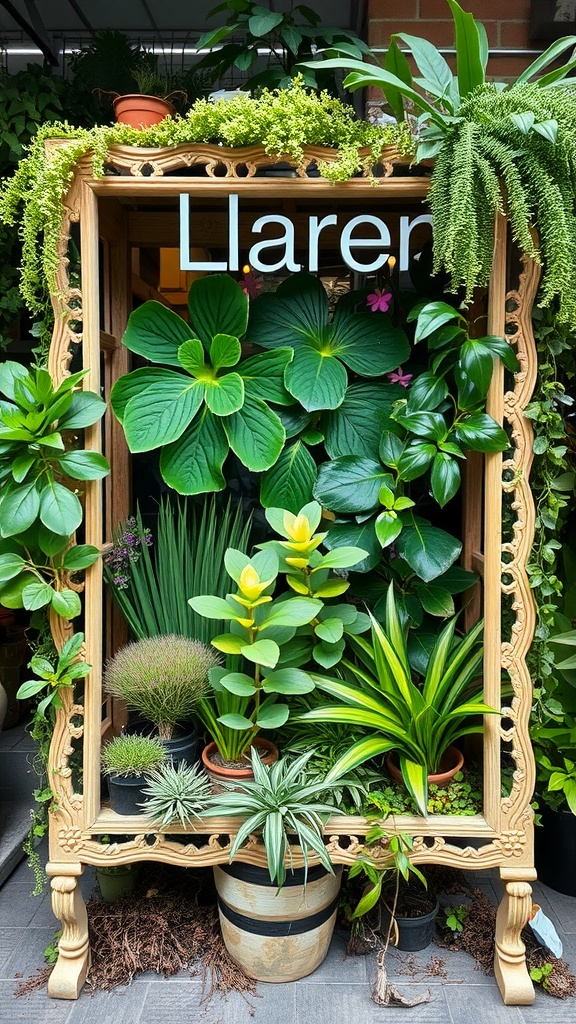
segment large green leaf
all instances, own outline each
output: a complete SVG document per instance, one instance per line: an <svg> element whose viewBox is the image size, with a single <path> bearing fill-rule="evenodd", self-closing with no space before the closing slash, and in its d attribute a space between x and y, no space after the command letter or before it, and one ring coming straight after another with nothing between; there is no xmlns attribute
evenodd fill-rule
<svg viewBox="0 0 576 1024"><path fill-rule="evenodd" d="M269 469L277 460L285 442L285 432L281 422L274 412L259 398L246 398L241 409L221 421L231 447L243 464L252 471L259 472Z"/></svg>
<svg viewBox="0 0 576 1024"><path fill-rule="evenodd" d="M324 464L320 467L318 477L313 489L314 497L325 507L331 511L349 513L358 513L377 508L379 504L379 494L382 484L392 480L390 473L378 461L350 456L344 456Z"/></svg>
<svg viewBox="0 0 576 1024"><path fill-rule="evenodd" d="M192 382L181 373L159 367L143 367L122 376L114 385L111 392L110 399L113 411L118 420L123 423L126 406L131 399L140 397L147 387L164 383L170 388L177 378L182 387L189 387ZM68 421L60 425L68 427Z"/></svg>
<svg viewBox="0 0 576 1024"><path fill-rule="evenodd" d="M287 389L300 403L308 411L337 408L343 401L346 391L348 380L346 370L342 363L329 352L322 352L307 345L296 349L293 361L286 367L285 380Z"/></svg>
<svg viewBox="0 0 576 1024"><path fill-rule="evenodd" d="M131 351L145 357L153 362L175 366L179 366L178 347L194 335L189 326L172 310L155 300L150 300L131 313L122 342Z"/></svg>
<svg viewBox="0 0 576 1024"><path fill-rule="evenodd" d="M457 73L460 94L463 99L477 87L484 84L485 76L482 55L481 39L476 21L471 13L465 12L455 0L447 0L452 12L454 20L456 49Z"/></svg>
<svg viewBox="0 0 576 1024"><path fill-rule="evenodd" d="M226 334L238 339L243 337L246 332L248 316L248 299L239 284L226 274L211 274L193 282L189 290L188 303L192 333L199 337L207 350L216 334Z"/></svg>
<svg viewBox="0 0 576 1024"><path fill-rule="evenodd" d="M323 544L331 550L336 549L341 546L356 546L369 552L365 558L354 566L354 572L366 572L373 568L380 562L382 555L381 548L375 533L374 519L371 519L361 524L351 523L342 523L336 524L331 527Z"/></svg>
<svg viewBox="0 0 576 1024"><path fill-rule="evenodd" d="M314 684L308 673L304 672L297 668L281 668L274 671L266 676L263 685L263 690L267 693L278 693L291 695L300 694L311 692L314 688Z"/></svg>
<svg viewBox="0 0 576 1024"><path fill-rule="evenodd" d="M73 450L63 455L59 460L59 464L66 474L74 479L83 480L90 480L101 479L110 472L110 467L106 457L96 452L88 450Z"/></svg>
<svg viewBox="0 0 576 1024"><path fill-rule="evenodd" d="M0 554L0 584L5 583L17 576L24 568L26 563L20 555L13 553Z"/></svg>
<svg viewBox="0 0 576 1024"><path fill-rule="evenodd" d="M289 510L295 515L312 497L312 490L317 474L317 467L305 444L301 440L283 449L275 465L264 475L261 485L260 499L264 508L275 507Z"/></svg>
<svg viewBox="0 0 576 1024"><path fill-rule="evenodd" d="M319 280L305 271L292 276L280 285L275 294L262 295L251 303L248 336L250 341L265 348L298 347L303 341L308 342L312 339L317 339L321 331L328 321L328 302L325 290Z"/></svg>
<svg viewBox="0 0 576 1024"><path fill-rule="evenodd" d="M426 91L435 96L444 98L449 97L453 79L452 72L447 62L438 49L429 41L420 37L415 37L406 33L398 33L398 37L409 47L420 73L424 78L426 82L417 81Z"/></svg>
<svg viewBox="0 0 576 1024"><path fill-rule="evenodd" d="M430 582L448 570L458 557L462 547L462 543L446 532L433 526L425 520L411 516L405 522L405 527L395 543L397 552L424 582Z"/></svg>
<svg viewBox="0 0 576 1024"><path fill-rule="evenodd" d="M392 36L384 61L384 70L404 82L408 87L412 87L412 76L409 63L397 44L394 36ZM391 86L387 87L386 94L387 100L397 121L401 123L405 118L405 114L402 94Z"/></svg>
<svg viewBox="0 0 576 1024"><path fill-rule="evenodd" d="M13 402L15 398L15 385L16 381L25 381L29 374L29 372L23 364L8 360L0 364L0 392Z"/></svg>
<svg viewBox="0 0 576 1024"><path fill-rule="evenodd" d="M208 407L215 415L222 417L228 417L242 409L244 401L244 382L237 372L230 372L220 377L204 381L205 393L205 400Z"/></svg>
<svg viewBox="0 0 576 1024"><path fill-rule="evenodd" d="M75 392L72 396L72 401L68 410L59 420L59 429L79 429L92 425L101 418L106 410L106 402L96 395L90 392Z"/></svg>
<svg viewBox="0 0 576 1024"><path fill-rule="evenodd" d="M331 459L347 455L366 456L374 459L378 457L379 442L384 425L387 421L394 402L403 396L404 390L400 385L356 383L348 386L343 403L335 410L327 411L322 417L321 424L325 434L325 444L326 450Z"/></svg>
<svg viewBox="0 0 576 1024"><path fill-rule="evenodd" d="M13 485L3 488L0 507L0 529L2 537L10 537L24 532L34 523L38 515L40 504L40 497L36 482L29 482L18 485Z"/></svg>
<svg viewBox="0 0 576 1024"><path fill-rule="evenodd" d="M221 490L226 486L222 471L222 466L228 452L228 443L220 421L205 408L179 439L173 443L164 447L161 454L160 465L161 474L168 485L181 494L195 494Z"/></svg>
<svg viewBox="0 0 576 1024"><path fill-rule="evenodd" d="M273 31L283 20L283 14L276 12L268 11L264 8L258 7L258 13L248 18L248 27L253 36L262 37Z"/></svg>
<svg viewBox="0 0 576 1024"><path fill-rule="evenodd" d="M294 401L287 391L284 382L284 376L286 368L293 358L293 350L289 348L278 348L278 349L262 352L248 358L241 363L238 370L244 381L245 390L247 395L282 405L291 405Z"/></svg>
<svg viewBox="0 0 576 1024"><path fill-rule="evenodd" d="M442 507L456 494L460 486L460 470L456 460L446 453L440 452L433 458L430 481L433 495L438 504Z"/></svg>
<svg viewBox="0 0 576 1024"><path fill-rule="evenodd" d="M205 391L204 384L188 376L178 373L172 372L170 378L166 378L151 385L142 392L130 399L124 410L123 425L128 446L132 452L142 452L151 450L178 440L193 419L201 405Z"/></svg>
<svg viewBox="0 0 576 1024"><path fill-rule="evenodd" d="M505 432L492 417L485 413L474 413L461 420L455 430L456 438L470 449L486 453L493 453L505 450L510 443Z"/></svg>
<svg viewBox="0 0 576 1024"><path fill-rule="evenodd" d="M70 589L67 588L61 591L52 591L51 602L52 609L59 615L68 620L70 620L80 615L82 609L79 595Z"/></svg>
<svg viewBox="0 0 576 1024"><path fill-rule="evenodd" d="M41 521L46 527L54 533L68 536L76 530L82 521L82 508L78 499L69 489L56 481L43 488L40 501L39 513Z"/></svg>
<svg viewBox="0 0 576 1024"><path fill-rule="evenodd" d="M354 372L368 377L381 375L395 369L408 358L410 351L408 340L404 332L400 329L392 326L390 318L386 315L367 312L338 315L338 309L334 321L334 332L332 343L334 353Z"/></svg>

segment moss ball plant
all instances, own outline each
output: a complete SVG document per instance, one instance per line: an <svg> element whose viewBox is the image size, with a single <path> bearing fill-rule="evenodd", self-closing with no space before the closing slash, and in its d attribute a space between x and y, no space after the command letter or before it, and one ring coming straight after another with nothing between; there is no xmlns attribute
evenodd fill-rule
<svg viewBox="0 0 576 1024"><path fill-rule="evenodd" d="M142 639L124 646L106 665L103 682L106 692L112 696L123 699L129 708L140 713L157 727L160 740L172 739L174 727L177 722L191 719L199 699L208 692L208 672L220 662L217 653L200 641L172 634Z"/></svg>

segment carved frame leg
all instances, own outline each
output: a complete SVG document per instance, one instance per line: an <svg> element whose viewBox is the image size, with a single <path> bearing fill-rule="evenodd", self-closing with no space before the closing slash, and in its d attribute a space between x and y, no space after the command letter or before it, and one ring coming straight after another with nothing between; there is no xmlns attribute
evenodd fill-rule
<svg viewBox="0 0 576 1024"><path fill-rule="evenodd" d="M85 865L49 863L47 867L47 874L51 876L52 900L52 909L62 926L62 935L59 941L59 956L48 982L48 993L52 998L69 999L77 999L85 981L90 962L88 923L86 907L79 885L79 880Z"/></svg>
<svg viewBox="0 0 576 1024"><path fill-rule="evenodd" d="M494 969L497 982L505 1005L531 1005L535 997L534 987L529 975L526 963L525 946L521 938L521 932L528 920L532 906L532 888L529 882L537 877L534 869L519 869L516 877L511 877L514 873L509 869L501 870L501 875L505 888L505 892L497 913L496 925Z"/></svg>

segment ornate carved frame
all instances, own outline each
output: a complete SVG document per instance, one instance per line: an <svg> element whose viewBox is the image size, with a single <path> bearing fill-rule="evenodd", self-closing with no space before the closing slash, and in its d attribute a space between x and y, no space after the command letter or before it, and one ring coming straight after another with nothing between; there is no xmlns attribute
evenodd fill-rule
<svg viewBox="0 0 576 1024"><path fill-rule="evenodd" d="M468 481L468 505L478 505L478 486L484 491L484 526L477 509L464 522L469 562L484 566L484 615L490 624L485 647L485 700L503 711L502 720L487 715L484 736L484 815L466 816L397 817L392 826L414 836L414 861L449 865L463 869L497 867L506 890L498 912L495 942L495 971L505 1004L530 1004L534 997L520 934L531 908L531 882L534 878L531 800L535 772L528 730L532 685L524 659L533 635L535 616L525 568L533 536L534 510L528 481L532 448L531 426L523 414L534 386L538 361L531 326L531 311L539 281L538 267L526 263L514 290L506 292L507 225L500 216L496 222L494 264L488 304L488 333L507 336L516 349L521 367L512 390L504 392L504 374L501 366L495 371L487 408L498 421L508 423L514 455L503 463L502 455L488 455L475 481ZM373 197L373 187L362 178L335 185L318 178L254 179L257 167L271 162L262 150L230 151L204 146L180 146L168 150L146 150L118 147L109 154L115 174L94 181L88 157L79 164L64 206L57 286L53 295L56 323L50 355L50 371L57 382L66 374L75 348L82 344L86 388L99 391L101 350L111 355L115 375L125 371L124 354L119 343L128 310L121 290L111 301L110 326L101 331L99 304L99 236L109 230L108 260L117 280L126 269L126 239L124 227L102 212L99 226L99 200L121 197L175 196L184 190L212 198L233 189L241 194L286 199L296 195L330 200ZM50 816L50 850L47 870L52 879L53 908L62 925L59 958L48 984L51 997L77 998L90 964L86 909L77 883L85 866L154 860L187 866L208 866L227 861L234 824L230 819L210 819L210 834L191 833L185 845L170 838L183 830L175 826L165 835L152 830L145 817L124 817L99 806L99 752L102 723L102 567L88 569L85 590L86 660L93 666L81 705L71 696L58 714L50 757L55 806ZM355 859L367 827L363 817L337 817L327 825L328 849L335 863L350 864ZM393 202L421 200L426 196L429 178L392 175L392 155L377 186ZM103 484L96 480L86 485L86 542L103 545ZM71 225L75 220L81 224L82 287L69 286L66 254ZM500 743L509 744L515 767L510 795L500 798ZM74 741L83 740L84 793L74 792L70 762ZM512 538L502 543L502 492L509 494L515 518ZM509 598L515 618L510 637L500 638L502 596ZM242 859L254 864L264 864L263 845L253 836L242 852ZM107 427L115 455L111 481L126 467L121 439L114 450L114 425ZM196 163L205 164L207 177L163 176ZM502 706L500 687L502 669L508 673L513 693L509 706ZM98 450L102 446L100 426L86 430L85 446ZM56 643L61 645L67 633L60 619L53 624ZM97 841L102 834L132 837L106 846ZM106 506L114 508L114 493L106 495ZM304 166L320 154L316 150L305 158Z"/></svg>

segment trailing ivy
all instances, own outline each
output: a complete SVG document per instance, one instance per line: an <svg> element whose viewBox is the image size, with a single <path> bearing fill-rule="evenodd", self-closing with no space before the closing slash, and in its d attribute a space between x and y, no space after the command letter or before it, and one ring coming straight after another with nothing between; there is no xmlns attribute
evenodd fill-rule
<svg viewBox="0 0 576 1024"><path fill-rule="evenodd" d="M493 223L496 212L507 213L514 239L522 252L544 265L540 304L549 308L556 297L558 322L576 325L576 220L573 215L576 198L576 94L569 88L544 89L535 84L522 85L501 93L490 83L474 90L459 108L459 117L446 127L444 141L436 159L429 196L434 223L435 270L444 268L450 272L454 289L464 284L468 299L476 286L488 284L493 258ZM532 126L556 122L549 135L540 134ZM539 243L531 234L531 225L538 225Z"/></svg>

